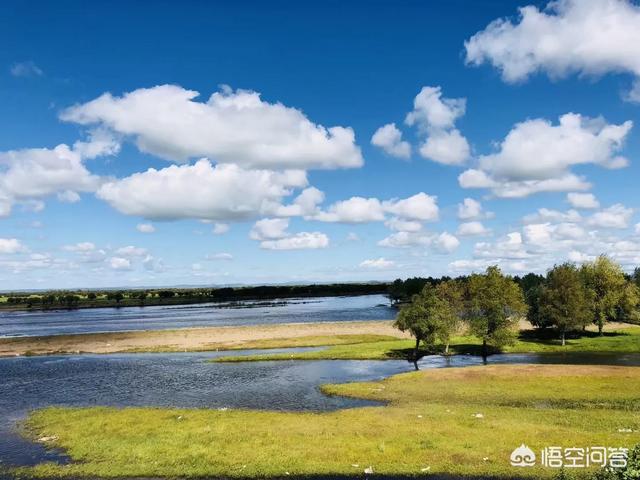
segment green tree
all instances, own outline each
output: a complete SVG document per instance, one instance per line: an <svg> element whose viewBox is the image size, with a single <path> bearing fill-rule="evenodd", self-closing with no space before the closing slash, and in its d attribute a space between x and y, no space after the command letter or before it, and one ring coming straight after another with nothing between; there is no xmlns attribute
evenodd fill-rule
<svg viewBox="0 0 640 480"><path fill-rule="evenodd" d="M586 263L582 266L581 271L584 283L591 292L593 300L593 322L598 326L598 330L601 336L604 326L607 322L616 318L618 308L622 299L624 288L626 281L621 267L605 255L601 255L595 261Z"/></svg>
<svg viewBox="0 0 640 480"><path fill-rule="evenodd" d="M592 320L591 293L583 284L579 269L574 264L567 263L555 266L548 272L547 277L539 298L539 315L558 331L564 347L565 339L568 332L580 330Z"/></svg>
<svg viewBox="0 0 640 480"><path fill-rule="evenodd" d="M413 358L416 362L419 358L419 351L420 343L422 342L429 346L435 345L438 325L434 313L438 309L439 301L435 289L428 285L419 294L415 294L412 298L411 303L402 307L399 312L394 323L395 327L404 332L408 331L416 339Z"/></svg>
<svg viewBox="0 0 640 480"><path fill-rule="evenodd" d="M437 296L440 302L435 316L435 320L437 324L436 331L437 338L444 344L444 352L448 355L451 338L460 328L462 323L461 319L464 312L463 291L461 283L455 280L448 280L438 284L435 288Z"/></svg>
<svg viewBox="0 0 640 480"><path fill-rule="evenodd" d="M400 302L404 296L404 282L400 279L396 279L393 283L389 285L387 295L390 300L392 305L394 305Z"/></svg>
<svg viewBox="0 0 640 480"><path fill-rule="evenodd" d="M470 330L473 334L482 340L483 356L487 355L489 346L500 348L513 342L515 334L514 330L520 318L527 314L527 309L522 290L518 284L511 278L503 275L498 266L492 266L487 269L485 274L475 274L470 276L467 283L467 298L468 306L466 314L469 322Z"/></svg>
<svg viewBox="0 0 640 480"><path fill-rule="evenodd" d="M624 286L618 307L617 320L622 322L637 323L639 318L638 306L640 302L640 289L633 281L629 281Z"/></svg>

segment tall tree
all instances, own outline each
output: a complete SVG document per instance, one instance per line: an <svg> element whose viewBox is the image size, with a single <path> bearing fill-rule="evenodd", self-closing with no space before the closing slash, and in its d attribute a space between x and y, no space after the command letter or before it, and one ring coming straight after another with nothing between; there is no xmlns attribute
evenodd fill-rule
<svg viewBox="0 0 640 480"><path fill-rule="evenodd" d="M601 255L595 261L586 263L582 266L581 271L585 285L591 292L593 299L593 322L598 326L598 330L601 336L605 324L610 321L616 318L618 308L622 298L626 281L621 267L605 255Z"/></svg>
<svg viewBox="0 0 640 480"><path fill-rule="evenodd" d="M462 317L464 313L463 290L461 283L456 280L447 280L436 285L436 293L438 298L441 302L437 311L436 320L438 324L437 329L437 337L444 345L444 352L448 355L451 338L461 327Z"/></svg>
<svg viewBox="0 0 640 480"><path fill-rule="evenodd" d="M415 339L415 344L413 358L414 362L419 359L419 348L421 342L431 346L435 343L438 325L435 313L440 303L435 290L432 286L427 284L419 294L413 295L411 303L402 307L399 312L393 325L403 332L408 331Z"/></svg>
<svg viewBox="0 0 640 480"><path fill-rule="evenodd" d="M563 347L565 344L565 339L568 332L580 330L592 320L591 292L587 289L582 281L579 269L574 264L567 263L556 266L548 272L545 284L542 288L539 300L539 314L559 332Z"/></svg>
<svg viewBox="0 0 640 480"><path fill-rule="evenodd" d="M514 331L518 321L528 312L521 287L511 278L503 275L498 266L492 266L487 269L485 274L475 274L470 276L467 287L467 315L472 333L482 340L484 357L488 352L488 346L499 348L512 342L514 338Z"/></svg>

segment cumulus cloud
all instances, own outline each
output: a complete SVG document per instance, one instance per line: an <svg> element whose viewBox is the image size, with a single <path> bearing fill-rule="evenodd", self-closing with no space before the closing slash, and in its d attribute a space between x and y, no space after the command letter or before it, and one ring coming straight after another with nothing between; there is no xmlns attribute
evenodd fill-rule
<svg viewBox="0 0 640 480"><path fill-rule="evenodd" d="M632 126L632 121L627 121L620 125L608 124L601 118L593 119L576 114L569 113L560 117L557 126L544 119L529 120L516 124L500 144L497 152L479 157L479 169L468 170L459 176L460 186L464 188L489 188L497 197L523 197L535 193L549 191L578 191L590 188L590 184L570 171L571 167L583 164L593 164L609 168L621 168L628 165L628 160L618 154Z"/></svg>
<svg viewBox="0 0 640 480"><path fill-rule="evenodd" d="M287 219L273 218L275 219L266 218L256 222L252 228L249 235L251 239L260 241L267 240L279 239L288 235L287 231L289 224L289 220Z"/></svg>
<svg viewBox="0 0 640 480"><path fill-rule="evenodd" d="M290 195L292 188L300 188L306 185L306 174L301 171L291 171L277 172L266 170L247 170L232 164L213 165L207 160L203 159L192 165L174 165L158 170L151 168L145 172L137 173L125 178L108 182L101 186L97 193L99 197L124 214L159 220L172 220L186 218L207 219L215 221L246 220L261 214L267 214L279 206L283 197Z"/></svg>
<svg viewBox="0 0 640 480"><path fill-rule="evenodd" d="M289 220L281 218L266 218L256 222L252 228L249 235L251 239L260 241L260 248L271 250L288 250L325 248L329 246L329 238L325 234L318 232L301 232L294 234L288 233Z"/></svg>
<svg viewBox="0 0 640 480"><path fill-rule="evenodd" d="M420 147L419 151L422 157L433 160L439 163L447 165L463 165L470 157L470 149L467 139L456 129L432 133Z"/></svg>
<svg viewBox="0 0 640 480"><path fill-rule="evenodd" d="M455 127L455 123L458 118L464 115L466 107L466 98L451 99L443 97L441 87L434 87L424 86L414 100L414 110L407 115L405 121L410 126L417 126L419 131L425 138L419 150L422 157L440 163L448 165L463 165L470 156L470 148L467 140Z"/></svg>
<svg viewBox="0 0 640 480"><path fill-rule="evenodd" d="M0 254L12 254L19 253L27 251L26 247L16 238L0 238Z"/></svg>
<svg viewBox="0 0 640 480"><path fill-rule="evenodd" d="M388 269L393 267L396 265L394 261L385 259L384 256L376 259L368 259L363 261L358 265L362 268L369 269Z"/></svg>
<svg viewBox="0 0 640 480"><path fill-rule="evenodd" d="M147 249L130 245L124 247L118 248L115 253L119 256L128 258L135 257L141 257L147 255Z"/></svg>
<svg viewBox="0 0 640 480"><path fill-rule="evenodd" d="M600 204L594 195L589 193L577 193L573 192L567 194L567 200L571 205L572 207L580 209L596 209L600 207Z"/></svg>
<svg viewBox="0 0 640 480"><path fill-rule="evenodd" d="M628 227L633 214L633 209L628 208L621 204L616 204L612 206L595 213L587 219L587 224L594 227L618 229L623 229Z"/></svg>
<svg viewBox="0 0 640 480"><path fill-rule="evenodd" d="M71 107L63 111L60 116L62 120L83 125L97 125L133 139L140 150L169 160L184 162L191 158L208 157L220 163L230 163L245 167L277 169L344 168L361 167L363 160L352 129L338 126L327 128L312 122L299 110L277 103L270 103L262 100L259 93L245 90L234 91L227 87L215 93L206 102L196 101L200 93L174 85L162 85L157 87L139 89L117 97L107 93L89 102Z"/></svg>
<svg viewBox="0 0 640 480"><path fill-rule="evenodd" d="M473 221L469 222L461 223L458 227L456 234L460 236L480 236L487 235L491 232L481 222L477 221Z"/></svg>
<svg viewBox="0 0 640 480"><path fill-rule="evenodd" d="M75 244L63 246L64 250L72 252L83 253L90 252L96 249L95 243L90 242L80 242Z"/></svg>
<svg viewBox="0 0 640 480"><path fill-rule="evenodd" d="M300 232L286 237L273 240L265 240L260 243L260 247L264 249L275 250L286 250L309 249L314 249L325 248L329 246L329 238L325 234L318 232Z"/></svg>
<svg viewBox="0 0 640 480"><path fill-rule="evenodd" d="M142 233L154 233L155 231L155 227L150 223L139 223L136 227L137 230Z"/></svg>
<svg viewBox="0 0 640 480"><path fill-rule="evenodd" d="M115 270L130 270L132 266L131 267L131 262L129 259L120 257L114 257L110 258L109 263L110 267Z"/></svg>
<svg viewBox="0 0 640 480"><path fill-rule="evenodd" d="M371 141L372 145L379 147L388 154L395 157L407 159L411 156L411 147L409 143L402 140L402 133L397 127L395 123L389 123L379 128L372 137Z"/></svg>
<svg viewBox="0 0 640 480"><path fill-rule="evenodd" d="M508 82L518 82L537 72L544 72L553 78L563 77L572 73L587 75L599 75L609 72L627 72L640 77L640 7L628 0L558 0L548 3L543 11L532 5L519 9L520 17L516 23L508 19L497 19L465 42L467 64L478 65L488 62L501 71L503 79Z"/></svg>
<svg viewBox="0 0 640 480"><path fill-rule="evenodd" d="M359 223L382 221L386 220L386 214L391 214L404 220L425 221L436 221L439 216L439 209L437 205L437 197L421 192L405 199L393 199L384 201L374 198L353 197L347 200L337 202L333 204L325 211L320 212L312 218L324 222Z"/></svg>
<svg viewBox="0 0 640 480"><path fill-rule="evenodd" d="M16 150L0 152L0 215L9 215L14 204L19 203L25 204L34 203L44 206L41 200L57 193L62 201L74 201L78 199L77 192L93 192L98 188L101 182L101 178L89 172L83 162L83 156L76 150L71 148L67 145L62 144L52 149L40 148Z"/></svg>
<svg viewBox="0 0 640 480"><path fill-rule="evenodd" d="M378 242L378 246L393 248L428 247L439 253L451 253L457 249L460 243L458 239L453 235L447 232L436 234L424 233L418 232L400 231L390 235Z"/></svg>
<svg viewBox="0 0 640 480"><path fill-rule="evenodd" d="M308 187L303 190L294 200L292 204L279 206L273 213L279 216L302 216L309 217L319 212L319 206L324 200L325 196L323 192L314 187Z"/></svg>
<svg viewBox="0 0 640 480"><path fill-rule="evenodd" d="M390 219L385 222L385 226L391 230L397 231L416 232L420 231L422 229L422 225L419 221L405 220L395 217Z"/></svg>
<svg viewBox="0 0 640 480"><path fill-rule="evenodd" d="M457 215L460 220L479 220L485 218L493 218L493 213L484 211L481 203L475 199L469 198L465 198L462 203L458 203Z"/></svg>

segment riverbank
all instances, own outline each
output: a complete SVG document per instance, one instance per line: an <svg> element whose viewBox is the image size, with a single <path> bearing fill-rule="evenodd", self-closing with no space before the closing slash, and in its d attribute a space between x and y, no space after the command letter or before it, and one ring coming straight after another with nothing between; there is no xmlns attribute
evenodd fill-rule
<svg viewBox="0 0 640 480"><path fill-rule="evenodd" d="M0 338L0 356L68 354L89 353L164 352L207 351L256 348L272 348L333 345L400 339L409 337L394 328L391 321L367 321L341 322L298 323L228 327L212 327L166 330L156 330L28 337Z"/></svg>
<svg viewBox="0 0 640 480"><path fill-rule="evenodd" d="M46 464L20 469L21 473L42 477L201 477L246 478L315 475L360 475L370 467L374 473L416 476L434 474L544 478L551 478L558 470L543 467L515 468L509 464L510 453L524 442L537 452L548 446L577 447L595 446L630 447L640 441L640 369L632 367L543 365L499 366L430 370L398 375L379 382L328 385L322 388L327 394L352 396L385 402L386 406L359 408L326 413L235 410L132 408L49 408L32 413L27 422L28 434L52 446L64 448L75 462L65 466Z"/></svg>
<svg viewBox="0 0 640 480"><path fill-rule="evenodd" d="M544 333L529 329L522 329L515 343L502 349L501 353L588 353L595 354L618 353L640 353L640 327L622 324L608 325L602 337L592 328L584 332L582 336L568 339L564 347L553 332ZM413 353L415 341L408 339L378 339L372 342L354 342L348 345L335 344L324 349L305 352L267 353L218 357L211 361L220 362L271 361L278 360L375 360L408 359ZM480 355L482 350L481 340L472 336L457 336L452 338L449 353L453 355ZM423 355L444 353L440 347L433 351L421 351Z"/></svg>

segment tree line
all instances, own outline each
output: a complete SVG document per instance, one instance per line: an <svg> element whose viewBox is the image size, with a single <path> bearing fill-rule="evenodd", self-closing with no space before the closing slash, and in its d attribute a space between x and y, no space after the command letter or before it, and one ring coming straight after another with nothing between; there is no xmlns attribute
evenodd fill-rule
<svg viewBox="0 0 640 480"><path fill-rule="evenodd" d="M601 334L606 323L613 321L638 323L640 317L638 309L640 302L640 268L630 276L625 275L620 265L603 255L593 261L582 264L565 263L552 267L545 276L531 273L522 277L505 276L497 266L490 266L484 273L454 278L416 278L397 280L390 285L388 295L392 303L401 306L394 325L401 330L410 332L416 341L413 356L417 361L421 344L432 350L439 344L447 354L452 336L466 326L468 331L482 342L482 353L486 356L491 348L497 350L514 342L517 334L517 323L525 317L538 329L553 329L564 346L568 335L581 335L589 324L595 324Z"/></svg>
<svg viewBox="0 0 640 480"><path fill-rule="evenodd" d="M50 309L63 308L67 309L115 306L171 305L214 302L231 302L251 300L264 300L282 298L300 298L307 297L382 294L387 293L389 283L340 283L338 284L278 285L228 287L210 288L212 287L187 288L135 289L125 290L95 290L51 291L34 293L30 292L15 292L6 295L6 302L0 302L0 308L15 309Z"/></svg>

